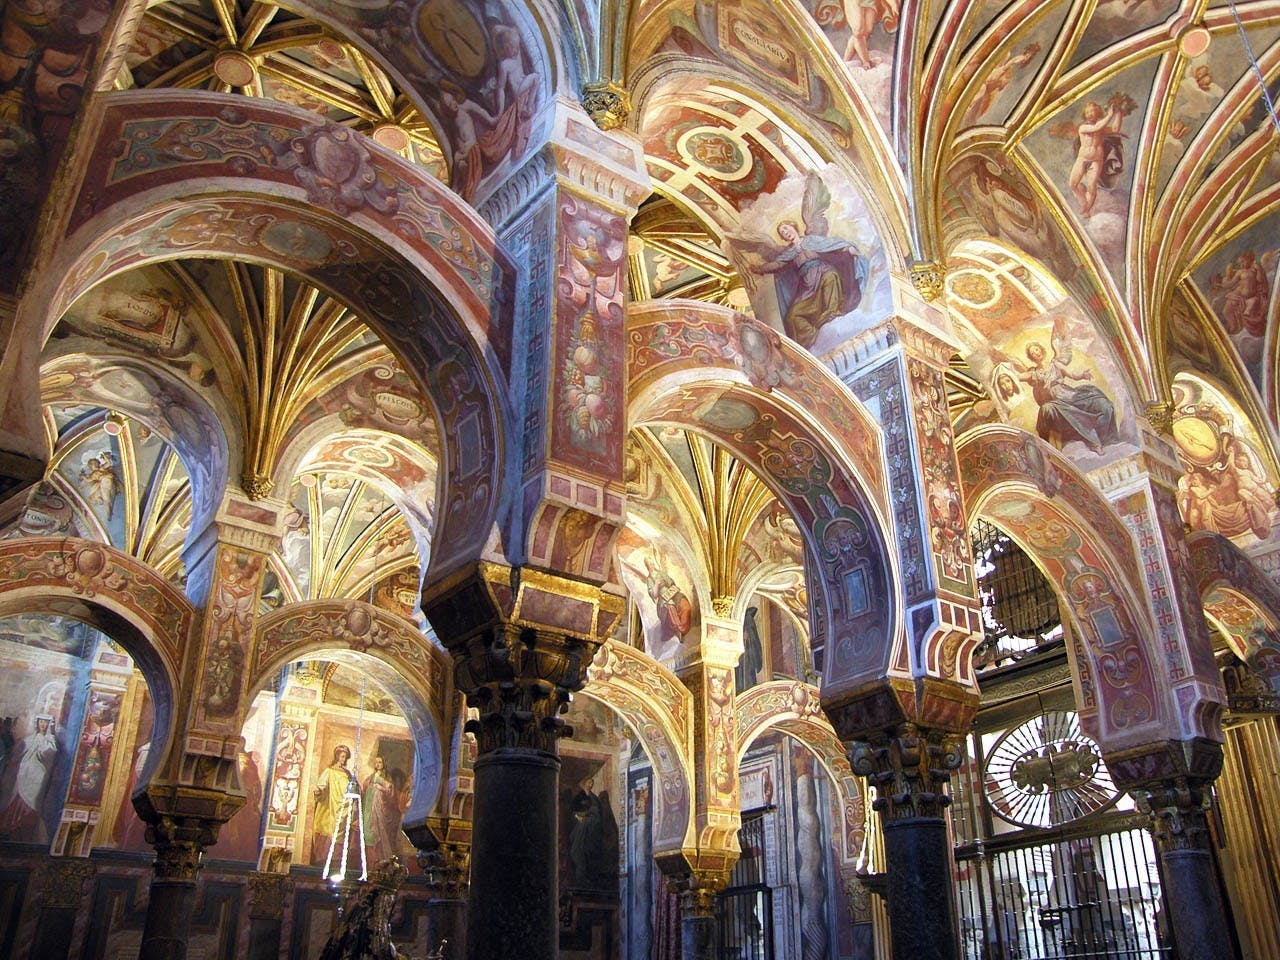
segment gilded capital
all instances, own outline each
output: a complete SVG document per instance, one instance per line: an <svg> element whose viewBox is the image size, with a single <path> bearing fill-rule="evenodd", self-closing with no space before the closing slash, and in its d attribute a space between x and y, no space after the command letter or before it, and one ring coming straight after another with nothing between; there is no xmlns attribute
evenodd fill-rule
<svg viewBox="0 0 1280 960"><path fill-rule="evenodd" d="M689 873L677 879L682 910L686 916L705 917L714 916L717 897L727 886L730 870L695 868Z"/></svg>
<svg viewBox="0 0 1280 960"><path fill-rule="evenodd" d="M241 487L248 499L252 501L262 500L270 496L274 488L274 482L270 476L265 474L246 473L241 476Z"/></svg>
<svg viewBox="0 0 1280 960"><path fill-rule="evenodd" d="M584 108L601 130L610 131L620 128L625 122L631 111L632 107L629 94L625 88L612 81L604 80L584 84L581 100Z"/></svg>
<svg viewBox="0 0 1280 960"><path fill-rule="evenodd" d="M1170 400L1149 401L1145 409L1145 414L1153 429L1161 436L1171 436L1177 406Z"/></svg>
<svg viewBox="0 0 1280 960"><path fill-rule="evenodd" d="M470 861L470 844L457 842L441 842L436 848L418 851L418 862L425 875L430 896L434 900L465 900L468 894Z"/></svg>
<svg viewBox="0 0 1280 960"><path fill-rule="evenodd" d="M941 298L944 292L945 280L945 267L936 261L917 261L910 266L910 280L917 291L926 302L932 302Z"/></svg>
<svg viewBox="0 0 1280 960"><path fill-rule="evenodd" d="M156 880L175 882L195 883L202 864L202 855L205 849L215 843L221 823L200 818L174 818L162 816L147 826L146 838L156 849L154 871Z"/></svg>
<svg viewBox="0 0 1280 960"><path fill-rule="evenodd" d="M918 818L940 818L951 801L945 790L952 771L958 768L964 757L962 742L958 736L948 731L926 728L913 723L904 723L869 740L855 741L851 744L849 756L853 772L866 778L877 790L873 806L887 820Z"/></svg>

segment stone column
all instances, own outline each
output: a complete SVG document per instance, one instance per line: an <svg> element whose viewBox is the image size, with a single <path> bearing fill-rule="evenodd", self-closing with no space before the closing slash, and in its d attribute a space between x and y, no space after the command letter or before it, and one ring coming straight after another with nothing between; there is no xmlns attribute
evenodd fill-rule
<svg viewBox="0 0 1280 960"><path fill-rule="evenodd" d="M204 850L216 841L219 822L195 818L174 819L162 815L148 825L146 837L156 848L154 871L138 960L185 960L191 922L196 908L197 880Z"/></svg>
<svg viewBox="0 0 1280 960"><path fill-rule="evenodd" d="M963 744L955 734L906 722L850 746L851 768L877 790L873 806L881 816L887 871L887 903L894 960L960 960L953 886L954 867L945 811L951 800L945 790L951 773L963 761Z"/></svg>
<svg viewBox="0 0 1280 960"><path fill-rule="evenodd" d="M466 931L471 852L470 843L444 841L439 843L432 849L419 851L419 863L426 875L430 899L428 910L428 944L434 950L439 950L442 960L462 960L466 955Z"/></svg>
<svg viewBox="0 0 1280 960"><path fill-rule="evenodd" d="M42 870L42 885L40 891L40 910L35 939L31 946L30 956L48 960L62 960L70 956L75 930L75 921L83 902L86 882L94 878L95 862L87 858L75 857L53 857L46 861Z"/></svg>
<svg viewBox="0 0 1280 960"><path fill-rule="evenodd" d="M1210 804L1210 780L1180 776L1153 781L1131 792L1139 809L1148 816L1160 864L1165 915L1172 929L1179 960L1215 960L1239 956L1235 939L1220 892L1219 878L1212 856L1207 814Z"/></svg>
<svg viewBox="0 0 1280 960"><path fill-rule="evenodd" d="M681 913L681 936L682 960L718 960L718 934L716 914L716 904L719 893L728 885L728 871L694 869L685 877L680 895Z"/></svg>
<svg viewBox="0 0 1280 960"><path fill-rule="evenodd" d="M249 902L248 906L249 924L249 938L247 960L277 960L280 952L283 916L292 888L292 882L287 875L255 872L250 874L248 880Z"/></svg>
<svg viewBox="0 0 1280 960"><path fill-rule="evenodd" d="M595 651L618 623L623 609L622 597L543 571L482 563L468 575L453 581L450 591L424 598L424 611L455 660L455 684L478 714L465 728L477 738L471 842L471 867L466 956L474 960L554 960L558 955L558 739L570 732L558 714L567 708L571 693L581 688Z"/></svg>

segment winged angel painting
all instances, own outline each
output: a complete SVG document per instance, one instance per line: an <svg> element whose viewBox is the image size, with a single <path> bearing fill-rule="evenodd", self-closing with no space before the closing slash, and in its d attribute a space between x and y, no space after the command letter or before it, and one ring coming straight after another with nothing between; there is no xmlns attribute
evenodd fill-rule
<svg viewBox="0 0 1280 960"><path fill-rule="evenodd" d="M1100 388L1091 382L1093 375L1089 369L1072 370L1073 348L1067 331L1065 317L1055 319L1050 340L1052 353L1038 340L1029 343L1025 352L1031 366L1024 365L998 350L992 352L996 362L992 378L997 395L1007 403L1021 393L1021 383L1029 385L1038 408L1036 433L1059 449L1071 441L1081 441L1095 454L1102 453L1104 446L1119 441L1114 404Z"/></svg>
<svg viewBox="0 0 1280 960"><path fill-rule="evenodd" d="M761 235L737 235L732 238L736 247L744 253L747 268L752 272L774 275L777 299L786 335L805 347L812 347L823 325L856 309L861 301L868 276L868 262L857 245L847 240L830 236L826 212L831 203L831 192L818 174L811 172L806 177L799 223L792 219L782 221L775 229L782 242L780 246Z"/></svg>

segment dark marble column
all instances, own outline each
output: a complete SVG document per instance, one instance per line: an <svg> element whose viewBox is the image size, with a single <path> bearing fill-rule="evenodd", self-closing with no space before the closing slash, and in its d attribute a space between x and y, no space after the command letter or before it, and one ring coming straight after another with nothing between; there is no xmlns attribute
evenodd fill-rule
<svg viewBox="0 0 1280 960"><path fill-rule="evenodd" d="M946 809L950 801L944 787L963 757L961 744L956 735L906 722L871 739L852 743L849 756L854 772L865 777L877 792L872 806L879 812L883 830L886 867L887 901L893 960L957 960L961 957L953 890L953 858L947 831Z"/></svg>
<svg viewBox="0 0 1280 960"><path fill-rule="evenodd" d="M440 950L441 960L464 960L466 953L467 908L470 870L470 844L445 841L432 848L419 851L419 862L429 883L430 899L428 907L428 943L432 950Z"/></svg>
<svg viewBox="0 0 1280 960"><path fill-rule="evenodd" d="M56 857L48 860L43 867L39 920L30 956L50 960L63 960L70 955L75 927L75 918L82 905L85 883L94 877L95 865L89 858L69 857Z"/></svg>
<svg viewBox="0 0 1280 960"><path fill-rule="evenodd" d="M284 912L293 884L287 875L272 873L251 873L248 879L249 905L248 911L250 927L247 960L277 960L280 952Z"/></svg>
<svg viewBox="0 0 1280 960"><path fill-rule="evenodd" d="M682 960L718 960L718 934L715 908L718 894L727 884L727 874L723 872L695 871L684 881L685 887L680 896L681 914L681 934Z"/></svg>
<svg viewBox="0 0 1280 960"><path fill-rule="evenodd" d="M197 882L203 851L215 842L219 824L196 819L176 820L163 816L147 827L147 838L156 848L154 871L138 960L185 960L191 922L196 908Z"/></svg>
<svg viewBox="0 0 1280 960"><path fill-rule="evenodd" d="M473 641L454 672L459 687L468 693L468 704L479 709L480 718L469 722L467 729L477 736L479 755L475 764L470 883L466 946L469 960L554 960L558 955L558 790L560 765L556 741L567 732L559 714L568 701L570 691L581 688L595 645L561 634L504 624L490 631L483 645Z"/></svg>
<svg viewBox="0 0 1280 960"><path fill-rule="evenodd" d="M1172 929L1179 960L1219 960L1240 955L1221 895L1218 875L1212 856L1207 814L1211 781L1190 777L1175 777L1150 783L1131 791L1140 810L1150 817L1150 827L1160 861L1165 915Z"/></svg>

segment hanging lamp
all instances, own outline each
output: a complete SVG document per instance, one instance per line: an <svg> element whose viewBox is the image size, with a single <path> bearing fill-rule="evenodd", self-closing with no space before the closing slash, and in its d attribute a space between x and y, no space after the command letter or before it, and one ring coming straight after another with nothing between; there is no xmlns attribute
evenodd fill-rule
<svg viewBox="0 0 1280 960"><path fill-rule="evenodd" d="M368 871L362 803L356 772L358 771L367 679L362 677L360 705L353 757L353 766L335 827L324 869L324 876L334 885L350 881L363 882L368 879ZM358 877L348 876L350 853L353 832L358 847L360 869Z"/></svg>

